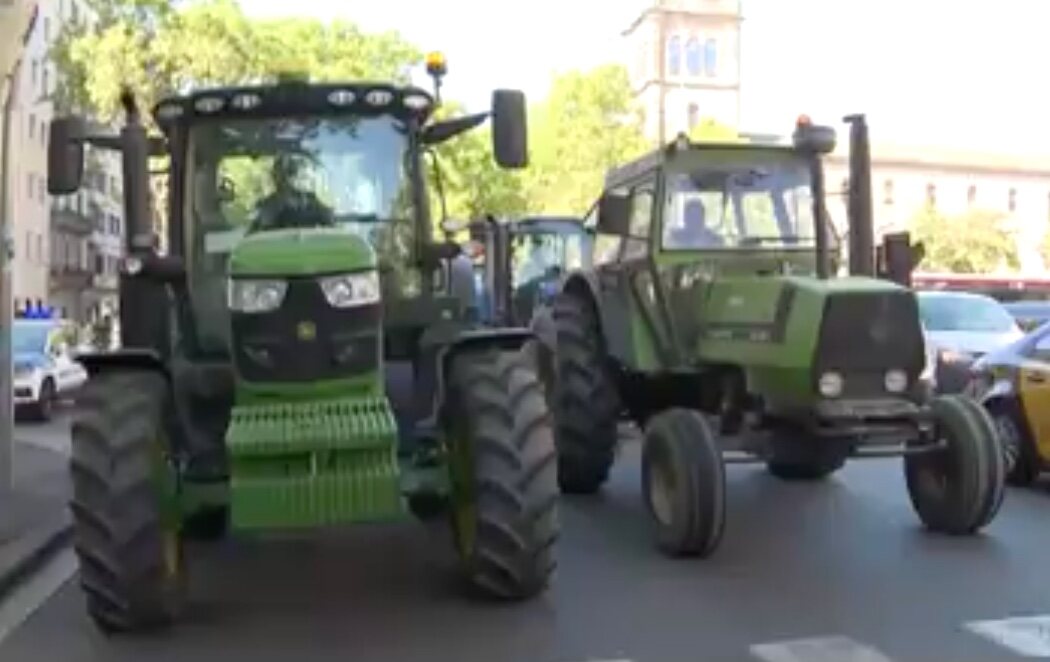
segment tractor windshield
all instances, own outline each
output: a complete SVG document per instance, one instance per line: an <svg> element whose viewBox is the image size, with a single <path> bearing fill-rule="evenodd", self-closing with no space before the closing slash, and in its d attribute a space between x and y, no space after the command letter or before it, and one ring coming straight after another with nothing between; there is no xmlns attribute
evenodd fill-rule
<svg viewBox="0 0 1050 662"><path fill-rule="evenodd" d="M198 314L200 343L209 346L224 346L226 334L225 283L229 253L245 234L288 228L336 226L347 227L374 244L381 261L397 263L406 261L413 227L410 182L407 172L408 141L404 124L393 116L327 115L271 118L218 118L201 122L190 129L186 179L185 239L190 265L190 278L194 307Z"/></svg>
<svg viewBox="0 0 1050 662"><path fill-rule="evenodd" d="M516 288L538 280L556 277L562 272L578 268L582 265L584 250L582 233L542 233L524 233L515 235L512 244L512 261L515 266L512 272L512 287Z"/></svg>
<svg viewBox="0 0 1050 662"><path fill-rule="evenodd" d="M727 166L720 164L692 169L688 172L670 172L667 181L667 206L663 231L663 248L673 250L763 248L813 248L815 244L815 225L813 219L809 169L805 162L797 160L763 163L743 163Z"/></svg>

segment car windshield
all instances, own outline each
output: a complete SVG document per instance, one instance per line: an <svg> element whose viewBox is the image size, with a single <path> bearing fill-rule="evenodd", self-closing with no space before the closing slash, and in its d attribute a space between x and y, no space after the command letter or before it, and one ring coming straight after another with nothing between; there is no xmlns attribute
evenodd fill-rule
<svg viewBox="0 0 1050 662"><path fill-rule="evenodd" d="M46 348L50 327L43 324L21 324L16 322L12 328L12 349L14 353L44 353Z"/></svg>
<svg viewBox="0 0 1050 662"><path fill-rule="evenodd" d="M992 333L1007 333L1017 329L1016 322L1001 304L990 298L975 296L920 296L919 301L923 324L927 331L983 332Z"/></svg>
<svg viewBox="0 0 1050 662"><path fill-rule="evenodd" d="M709 249L814 247L815 237L809 169L803 161L791 160L771 164L704 167L685 173L670 174L667 186L667 206L663 231L663 248L672 250Z"/></svg>

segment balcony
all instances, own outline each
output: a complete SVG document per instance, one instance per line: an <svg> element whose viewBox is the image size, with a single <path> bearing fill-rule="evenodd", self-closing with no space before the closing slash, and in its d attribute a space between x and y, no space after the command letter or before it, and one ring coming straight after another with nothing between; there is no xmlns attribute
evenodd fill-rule
<svg viewBox="0 0 1050 662"><path fill-rule="evenodd" d="M82 291L92 286L94 274L92 270L84 266L54 263L50 266L50 284L52 290L67 290Z"/></svg>
<svg viewBox="0 0 1050 662"><path fill-rule="evenodd" d="M81 236L87 236L95 229L95 221L91 216L83 214L72 208L61 207L57 205L52 205L51 212L51 226L54 231L66 233Z"/></svg>

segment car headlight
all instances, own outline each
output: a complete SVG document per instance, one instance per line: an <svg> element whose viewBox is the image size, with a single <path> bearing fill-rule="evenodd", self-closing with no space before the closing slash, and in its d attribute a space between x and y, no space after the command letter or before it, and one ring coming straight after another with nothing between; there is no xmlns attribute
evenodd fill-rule
<svg viewBox="0 0 1050 662"><path fill-rule="evenodd" d="M822 374L819 379L818 386L820 392L824 397L833 398L841 395L844 388L844 379L839 373L830 371Z"/></svg>
<svg viewBox="0 0 1050 662"><path fill-rule="evenodd" d="M941 349L938 353L939 360L946 363L968 363L974 360L975 356L971 353L963 351L948 349Z"/></svg>
<svg viewBox="0 0 1050 662"><path fill-rule="evenodd" d="M228 304L231 311L246 313L260 313L273 311L280 307L286 294L288 285L286 281L269 279L229 279L228 284Z"/></svg>
<svg viewBox="0 0 1050 662"><path fill-rule="evenodd" d="M336 308L347 308L377 303L381 298L379 274L376 270L364 272L352 273L322 278L319 282L328 304Z"/></svg>

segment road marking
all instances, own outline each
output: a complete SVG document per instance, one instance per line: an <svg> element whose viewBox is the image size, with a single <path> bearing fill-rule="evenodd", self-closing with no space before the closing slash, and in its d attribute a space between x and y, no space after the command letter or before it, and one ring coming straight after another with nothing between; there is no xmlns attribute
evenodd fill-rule
<svg viewBox="0 0 1050 662"><path fill-rule="evenodd" d="M75 554L71 548L66 548L49 561L26 582L16 587L0 604L0 644L38 609L77 571L77 562Z"/></svg>
<svg viewBox="0 0 1050 662"><path fill-rule="evenodd" d="M1010 649L1023 657L1050 658L1050 615L1036 615L1038 616L1019 617L997 620L975 621L964 624L967 628L976 634L999 645Z"/></svg>
<svg viewBox="0 0 1050 662"><path fill-rule="evenodd" d="M829 636L782 641L753 645L749 649L752 655L766 662L892 662L892 660L875 649L843 636Z"/></svg>

